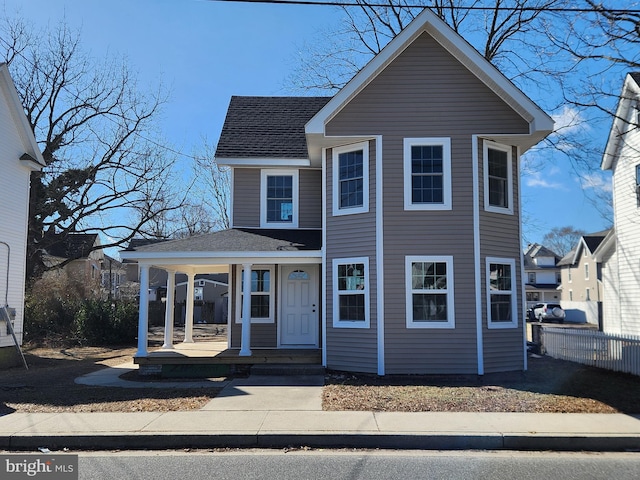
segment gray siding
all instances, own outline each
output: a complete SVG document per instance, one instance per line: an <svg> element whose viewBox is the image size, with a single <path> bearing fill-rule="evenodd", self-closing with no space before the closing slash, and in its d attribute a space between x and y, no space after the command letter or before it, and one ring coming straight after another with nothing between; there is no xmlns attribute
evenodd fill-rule
<svg viewBox="0 0 640 480"><path fill-rule="evenodd" d="M235 227L249 227L260 228L260 169L252 168L235 168L233 176L233 200L232 225Z"/></svg>
<svg viewBox="0 0 640 480"><path fill-rule="evenodd" d="M299 174L299 228L311 228L318 229L322 228L322 170L300 169Z"/></svg>
<svg viewBox="0 0 640 480"><path fill-rule="evenodd" d="M483 349L484 368L486 373L524 369L524 348L523 331L525 320L522 293L521 246L519 234L519 213L520 209L519 200L519 184L518 180L519 162L516 149L513 149L512 155L513 163L513 191L514 215L509 215L484 211L484 174L482 158L480 154L480 206L481 270ZM486 257L494 257L514 259L516 263L516 284L515 288L518 323L517 328L501 329L488 329L488 319L486 299ZM479 152L482 152L482 141L478 144Z"/></svg>
<svg viewBox="0 0 640 480"><path fill-rule="evenodd" d="M261 170L257 168L234 168L233 209L233 226L239 227L260 228L260 200ZM322 174L320 170L312 169L299 169L299 228L322 228Z"/></svg>
<svg viewBox="0 0 640 480"><path fill-rule="evenodd" d="M387 373L477 373L473 204L472 135L482 133L528 133L528 124L428 35L424 33L327 124L327 135L383 135L384 208L385 368ZM407 329L405 309L405 255L452 255L454 260L456 329ZM403 139L407 137L450 137L452 149L452 211L403 211ZM501 216L485 218L485 233L494 232L500 242L485 238L504 255L506 237L509 250L517 251L513 258L519 259L519 240L518 217L514 215L506 219ZM333 220L327 223L327 244L341 242L345 249L357 237L359 246L375 249L373 236L362 236L366 231L351 218L339 233ZM367 340L363 332L356 332L353 342L336 345L332 336L327 336L328 350L336 357L338 350L345 350L344 356ZM496 345L488 342L492 352L505 351L497 344L503 342L504 332L498 332ZM507 341L511 347L522 351L522 341L512 346L510 336ZM517 361L515 354L505 360L510 363ZM370 280L375 285L373 265ZM332 252L327 263L337 254ZM494 329L486 335L494 336Z"/></svg>
<svg viewBox="0 0 640 480"><path fill-rule="evenodd" d="M327 220L326 262L327 274L326 308L327 316L327 338L326 342L327 366L333 369L377 373L377 321L376 304L377 300L376 283L376 260L375 189L375 141L370 141L369 146L369 213L338 216L332 216L333 187L332 180L332 151L327 151ZM368 274L370 293L369 299L370 315L370 329L333 328L333 269L332 262L334 258L348 258L351 257L369 257L369 270Z"/></svg>

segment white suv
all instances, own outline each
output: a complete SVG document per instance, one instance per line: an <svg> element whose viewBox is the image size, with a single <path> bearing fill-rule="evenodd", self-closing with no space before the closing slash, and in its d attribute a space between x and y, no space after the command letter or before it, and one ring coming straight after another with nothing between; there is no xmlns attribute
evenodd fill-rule
<svg viewBox="0 0 640 480"><path fill-rule="evenodd" d="M561 308L560 304L550 303L538 303L533 308L533 314L536 319L540 322L547 320L555 320L560 323L564 323L565 315L565 311Z"/></svg>

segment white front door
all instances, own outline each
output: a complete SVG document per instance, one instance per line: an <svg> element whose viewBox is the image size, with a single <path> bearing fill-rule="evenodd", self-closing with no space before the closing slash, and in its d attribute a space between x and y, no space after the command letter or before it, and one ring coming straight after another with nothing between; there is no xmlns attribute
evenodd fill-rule
<svg viewBox="0 0 640 480"><path fill-rule="evenodd" d="M290 347L318 347L318 289L317 285L318 265L289 266L284 264L281 268L281 286L280 345Z"/></svg>

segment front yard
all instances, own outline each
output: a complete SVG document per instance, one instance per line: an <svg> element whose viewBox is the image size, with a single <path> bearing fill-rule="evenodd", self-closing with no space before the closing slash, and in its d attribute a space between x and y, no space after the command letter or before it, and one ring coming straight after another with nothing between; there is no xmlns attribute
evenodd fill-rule
<svg viewBox="0 0 640 480"><path fill-rule="evenodd" d="M478 376L414 376L382 377L329 372L326 376L323 403L324 410L483 412L640 413L640 377L610 372L545 357L529 357L529 371ZM135 348L76 347L67 349L41 348L25 351L30 370L19 367L0 371L0 415L14 412L114 412L195 410L201 408L219 392L215 389L107 388L78 385L73 382L76 377L105 367L131 361Z"/></svg>

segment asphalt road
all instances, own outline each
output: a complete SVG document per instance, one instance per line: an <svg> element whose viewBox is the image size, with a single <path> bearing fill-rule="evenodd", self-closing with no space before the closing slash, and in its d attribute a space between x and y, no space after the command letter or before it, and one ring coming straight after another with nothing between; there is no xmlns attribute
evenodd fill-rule
<svg viewBox="0 0 640 480"><path fill-rule="evenodd" d="M226 480L263 479L293 480L316 479L331 480L335 479L366 480L389 479L456 479L525 480L558 479L569 480L608 479L623 480L640 478L640 453L568 453L542 452L486 452L346 451L325 450L305 451L289 451L245 450L232 452L159 452L81 453L79 459L79 480L136 479L170 480L181 479L195 480L204 479Z"/></svg>

